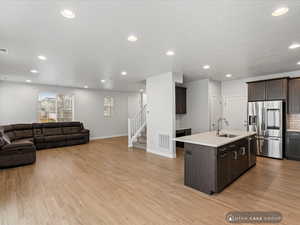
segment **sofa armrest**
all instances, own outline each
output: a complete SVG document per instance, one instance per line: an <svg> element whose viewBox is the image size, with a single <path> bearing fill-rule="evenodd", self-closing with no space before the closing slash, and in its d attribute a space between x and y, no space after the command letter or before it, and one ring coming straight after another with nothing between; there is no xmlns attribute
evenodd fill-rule
<svg viewBox="0 0 300 225"><path fill-rule="evenodd" d="M89 134L90 131L87 129L83 129L79 132Z"/></svg>
<svg viewBox="0 0 300 225"><path fill-rule="evenodd" d="M28 141L25 141L21 143L14 143L8 144L2 147L2 149L3 151L16 150L27 148L34 148L34 146L32 142Z"/></svg>

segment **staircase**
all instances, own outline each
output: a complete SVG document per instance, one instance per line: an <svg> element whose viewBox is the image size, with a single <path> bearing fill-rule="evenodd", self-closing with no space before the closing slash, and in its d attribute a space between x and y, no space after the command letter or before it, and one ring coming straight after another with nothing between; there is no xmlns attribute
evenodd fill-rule
<svg viewBox="0 0 300 225"><path fill-rule="evenodd" d="M134 118L129 118L128 121L128 147L135 147L139 148L146 149L147 138L146 137L146 110L147 106L145 105L135 116Z"/></svg>

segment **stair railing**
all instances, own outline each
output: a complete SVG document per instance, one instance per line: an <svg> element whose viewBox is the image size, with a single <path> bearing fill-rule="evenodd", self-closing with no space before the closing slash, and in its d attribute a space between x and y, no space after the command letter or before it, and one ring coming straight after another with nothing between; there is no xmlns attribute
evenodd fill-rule
<svg viewBox="0 0 300 225"><path fill-rule="evenodd" d="M146 125L146 111L147 105L146 105L132 118L128 118L128 146L132 148L133 144L134 141L141 132L142 130Z"/></svg>

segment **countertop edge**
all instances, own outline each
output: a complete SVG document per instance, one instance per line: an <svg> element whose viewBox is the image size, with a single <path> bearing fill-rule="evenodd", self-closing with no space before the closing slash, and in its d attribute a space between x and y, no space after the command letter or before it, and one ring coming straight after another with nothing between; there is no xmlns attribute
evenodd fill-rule
<svg viewBox="0 0 300 225"><path fill-rule="evenodd" d="M223 146L234 142L237 141L241 140L241 139L249 137L255 135L255 132L254 134L250 134L242 135L238 137L233 138L229 140L227 140L229 141L223 144L212 144L200 142L199 141L185 140L179 139L181 138L183 137L175 138L173 140L182 142L187 143L193 144L206 146L211 147L218 148Z"/></svg>

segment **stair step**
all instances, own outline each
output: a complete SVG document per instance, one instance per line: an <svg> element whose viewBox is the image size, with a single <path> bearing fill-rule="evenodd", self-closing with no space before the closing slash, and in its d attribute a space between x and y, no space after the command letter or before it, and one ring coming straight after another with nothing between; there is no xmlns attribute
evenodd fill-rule
<svg viewBox="0 0 300 225"><path fill-rule="evenodd" d="M138 142L134 143L133 144L133 148L136 148L146 150L146 144L140 143L136 143Z"/></svg>

